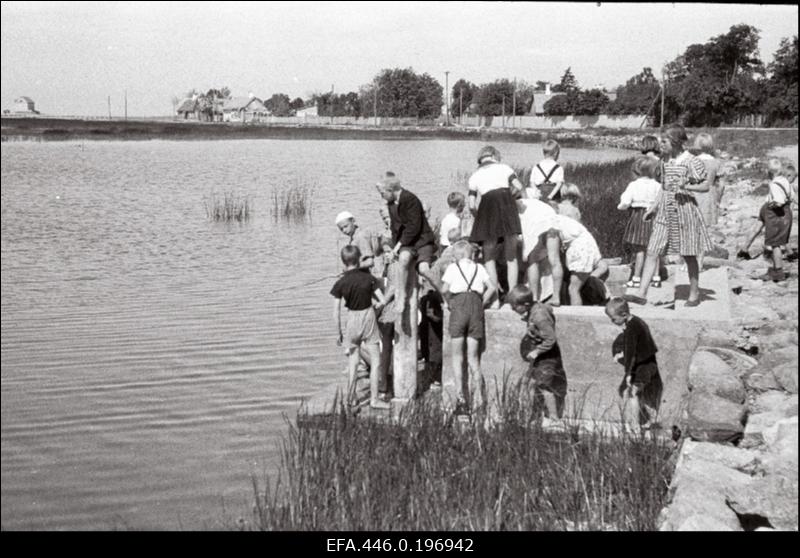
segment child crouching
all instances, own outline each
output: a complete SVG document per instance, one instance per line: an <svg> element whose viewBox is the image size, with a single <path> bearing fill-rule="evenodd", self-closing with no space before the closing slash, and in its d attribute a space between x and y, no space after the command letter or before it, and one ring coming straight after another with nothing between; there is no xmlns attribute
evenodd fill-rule
<svg viewBox="0 0 800 558"><path fill-rule="evenodd" d="M478 396L475 408L482 407L485 402L480 369L479 345L484 336L484 309L491 301L497 288L490 278L484 266L473 261L473 247L468 241L460 240L452 246L455 262L448 266L442 278L442 290L450 310L450 316L448 330L451 336L452 364L456 382L458 397L456 414L464 414L470 408L466 397L464 377L464 346L466 337L467 360L471 389Z"/></svg>
<svg viewBox="0 0 800 558"><path fill-rule="evenodd" d="M359 360L359 348L363 346L369 356L370 372L370 407L380 409L390 409L390 404L379 399L380 353L380 336L375 311L372 304L373 297L378 300L378 308L384 304L384 299L379 281L367 271L360 269L361 253L356 245L347 245L341 249L341 259L346 268L344 274L336 282L330 292L334 297L334 319L338 331L337 346L346 343L349 361L348 372L348 404L355 404L354 398ZM349 310L347 320L345 333L343 333L341 323L341 299Z"/></svg>
<svg viewBox="0 0 800 558"><path fill-rule="evenodd" d="M626 403L630 403L632 415L637 419L640 426L646 428L654 425L660 405L663 387L656 359L657 348L646 323L630 313L628 303L620 297L614 297L606 304L606 313L613 323L623 328L622 338L615 340L612 350L615 360L625 367L625 376L617 391L623 400L623 410Z"/></svg>
<svg viewBox="0 0 800 558"><path fill-rule="evenodd" d="M534 408L537 413L543 410L548 418L562 418L567 390L567 379L559 346L557 342L555 327L555 317L551 306L534 300L530 289L523 285L517 285L509 293L507 299L512 309L523 317L527 325L527 331L520 344L520 353L523 359L530 363L526 378L532 383L534 392Z"/></svg>

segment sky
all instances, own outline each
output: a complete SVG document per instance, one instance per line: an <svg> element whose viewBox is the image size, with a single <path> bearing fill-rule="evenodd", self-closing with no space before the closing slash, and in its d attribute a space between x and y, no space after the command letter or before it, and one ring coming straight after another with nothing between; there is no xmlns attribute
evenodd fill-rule
<svg viewBox="0 0 800 558"><path fill-rule="evenodd" d="M478 84L502 78L557 82L569 65L581 87L604 86L611 90L649 65L657 72L690 45L727 32L733 24L747 23L761 30L760 55L766 63L770 62L782 38L798 34L798 5L643 3L415 2L0 2L2 109L11 108L15 97L30 96L44 115L107 116L110 95L112 115L122 116L126 91L129 116L170 115L174 97L183 97L188 90L228 86L235 96L253 94L265 100L275 92L303 98L333 88L337 92L356 91L384 68L407 67L433 75L444 87L447 71L450 86L461 77Z"/></svg>

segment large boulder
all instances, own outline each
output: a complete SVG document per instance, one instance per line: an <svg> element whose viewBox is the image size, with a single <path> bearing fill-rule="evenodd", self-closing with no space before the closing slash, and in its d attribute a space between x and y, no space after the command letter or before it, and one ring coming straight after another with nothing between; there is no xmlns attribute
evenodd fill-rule
<svg viewBox="0 0 800 558"><path fill-rule="evenodd" d="M777 381L771 371L758 369L750 372L744 376L743 380L748 389L758 392L762 392L770 390L780 390L781 386Z"/></svg>
<svg viewBox="0 0 800 558"><path fill-rule="evenodd" d="M772 527L778 530L798 530L798 482L795 469L795 476L772 474L755 480L744 486L731 486L726 489L726 499L729 506L740 516L754 516L766 519Z"/></svg>
<svg viewBox="0 0 800 558"><path fill-rule="evenodd" d="M717 395L703 391L692 391L689 396L687 430L688 436L694 440L709 442L736 442L743 436L746 411L744 405L738 404Z"/></svg>
<svg viewBox="0 0 800 558"><path fill-rule="evenodd" d="M696 442L689 440L685 440L681 449L682 460L703 461L717 463L729 468L751 474L760 468L760 455L757 451L744 449L732 446L714 443ZM680 460L676 467L683 465Z"/></svg>
<svg viewBox="0 0 800 558"><path fill-rule="evenodd" d="M743 384L738 378L735 371L721 358L712 352L700 350L694 354L690 363L688 375L689 383L689 389L693 391L700 391L717 395L738 404L744 402L746 393Z"/></svg>
<svg viewBox="0 0 800 558"><path fill-rule="evenodd" d="M798 394L798 365L796 360L793 362L784 363L772 369L772 373L778 384L789 393Z"/></svg>
<svg viewBox="0 0 800 558"><path fill-rule="evenodd" d="M730 488L743 489L751 482L751 476L718 463L683 454L683 450L670 486L671 499L668 507L663 510L659 518L660 530L671 531L684 529L693 530L697 528L698 521L686 521L696 514L705 518L705 525L716 530L743 531L737 514L726 504L726 490Z"/></svg>

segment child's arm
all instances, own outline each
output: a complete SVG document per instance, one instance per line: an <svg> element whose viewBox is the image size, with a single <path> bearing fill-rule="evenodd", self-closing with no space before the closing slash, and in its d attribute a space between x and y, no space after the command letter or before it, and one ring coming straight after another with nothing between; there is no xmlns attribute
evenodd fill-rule
<svg viewBox="0 0 800 558"><path fill-rule="evenodd" d="M337 338L337 345L341 346L343 339L343 335L341 325L341 298L334 298L334 304L333 313L334 323L336 324Z"/></svg>
<svg viewBox="0 0 800 558"><path fill-rule="evenodd" d="M485 283L486 288L483 294L483 307L485 308L491 304L492 297L493 297L497 290L497 289L493 282L489 278Z"/></svg>
<svg viewBox="0 0 800 558"><path fill-rule="evenodd" d="M655 200L651 206L647 209L644 215L644 219L647 220L651 219L655 214L660 204L664 194L663 188L659 190Z"/></svg>
<svg viewBox="0 0 800 558"><path fill-rule="evenodd" d="M621 195L620 198L620 202L617 207L618 210L626 210L631 207L632 201L633 201L632 197L631 186L629 185Z"/></svg>
<svg viewBox="0 0 800 558"><path fill-rule="evenodd" d="M537 305L532 308L529 323L534 323L538 331L538 336L543 340L527 355L529 361L535 360L538 356L547 352L555 345L556 341L555 324L548 310L543 305Z"/></svg>
<svg viewBox="0 0 800 558"><path fill-rule="evenodd" d="M441 292L444 302L447 306L448 310L450 309L450 301L452 297L450 291L450 285L447 281L442 281Z"/></svg>

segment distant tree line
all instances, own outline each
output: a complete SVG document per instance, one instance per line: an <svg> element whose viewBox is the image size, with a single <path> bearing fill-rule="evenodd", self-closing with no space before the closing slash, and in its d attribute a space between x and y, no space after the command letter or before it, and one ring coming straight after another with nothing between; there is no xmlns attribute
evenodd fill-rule
<svg viewBox="0 0 800 558"><path fill-rule="evenodd" d="M770 64L766 65L760 60L758 48L759 30L746 24L740 24L702 44L691 45L664 68L665 85L664 122L679 121L688 126L718 126L751 115L761 115L764 124L769 126L798 125L797 69L798 36L783 38ZM315 106L319 116L388 117L434 119L442 115L444 89L438 81L427 73L418 74L411 68L382 69L372 80L355 91L340 93L314 93L306 100L275 92L264 103L273 115L290 116L302 107ZM563 94L552 97L544 106L545 115L633 114L648 115L656 122L660 118L662 82L649 66L616 89L616 98L612 101L605 89L582 89L569 66L551 91ZM537 91L543 90L548 82L539 81L533 86L525 82L504 78L478 85L463 79L457 80L450 91L449 113L456 118L464 114L491 116L529 114ZM197 95L199 113L210 120L226 98L230 98L230 89L223 87L202 93L192 89L187 96Z"/></svg>

